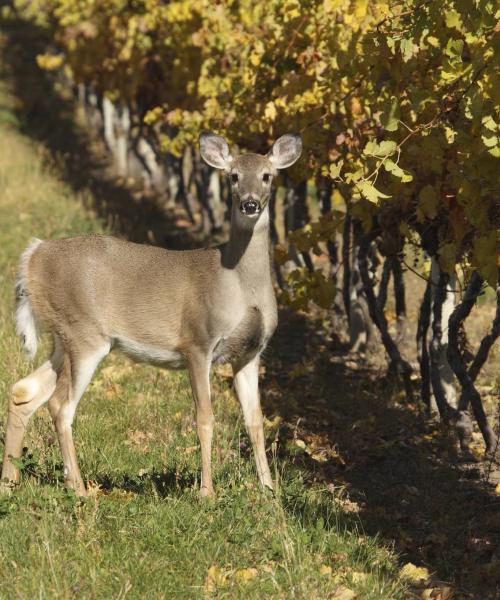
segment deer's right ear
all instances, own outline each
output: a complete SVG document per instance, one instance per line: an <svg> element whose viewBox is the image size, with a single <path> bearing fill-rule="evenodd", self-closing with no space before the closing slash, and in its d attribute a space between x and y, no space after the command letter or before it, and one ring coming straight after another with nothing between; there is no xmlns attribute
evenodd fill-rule
<svg viewBox="0 0 500 600"><path fill-rule="evenodd" d="M212 167L225 170L229 170L233 157L231 156L227 142L222 137L209 133L202 133L199 138L200 148L200 152L203 159Z"/></svg>
<svg viewBox="0 0 500 600"><path fill-rule="evenodd" d="M302 150L302 141L300 135L292 134L285 134L276 141L267 156L276 169L284 169L292 165L300 158Z"/></svg>

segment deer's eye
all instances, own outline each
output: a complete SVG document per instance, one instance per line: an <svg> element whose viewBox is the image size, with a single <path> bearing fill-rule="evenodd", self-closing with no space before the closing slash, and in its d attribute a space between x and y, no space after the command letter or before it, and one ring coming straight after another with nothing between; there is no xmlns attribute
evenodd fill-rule
<svg viewBox="0 0 500 600"><path fill-rule="evenodd" d="M234 184L238 183L239 177L237 173L232 173L231 176L231 182Z"/></svg>
<svg viewBox="0 0 500 600"><path fill-rule="evenodd" d="M263 182L268 183L269 183L270 179L271 179L271 175L268 173L264 173L262 177Z"/></svg>

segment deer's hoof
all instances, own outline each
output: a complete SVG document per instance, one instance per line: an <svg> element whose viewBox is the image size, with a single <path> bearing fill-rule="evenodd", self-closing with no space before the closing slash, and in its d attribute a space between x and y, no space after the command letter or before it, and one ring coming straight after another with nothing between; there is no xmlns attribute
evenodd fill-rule
<svg viewBox="0 0 500 600"><path fill-rule="evenodd" d="M203 498L214 498L215 496L215 492L213 488L211 487L209 488L205 486L202 486L200 490L200 497Z"/></svg>
<svg viewBox="0 0 500 600"><path fill-rule="evenodd" d="M76 496L80 498L83 498L87 496L87 491L83 482L84 481L78 481L76 482L68 480L65 483L67 489L69 490L73 490Z"/></svg>

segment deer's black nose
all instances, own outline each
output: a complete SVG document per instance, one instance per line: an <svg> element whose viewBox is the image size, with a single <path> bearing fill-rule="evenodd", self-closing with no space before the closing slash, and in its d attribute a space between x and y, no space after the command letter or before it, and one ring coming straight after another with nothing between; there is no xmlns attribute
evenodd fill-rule
<svg viewBox="0 0 500 600"><path fill-rule="evenodd" d="M261 209L260 203L257 200L252 199L241 202L240 207L241 212L246 215L253 215L259 213Z"/></svg>

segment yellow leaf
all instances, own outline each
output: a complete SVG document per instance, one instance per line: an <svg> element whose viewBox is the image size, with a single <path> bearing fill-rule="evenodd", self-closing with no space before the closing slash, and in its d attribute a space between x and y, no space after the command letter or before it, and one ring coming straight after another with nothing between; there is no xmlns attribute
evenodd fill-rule
<svg viewBox="0 0 500 600"><path fill-rule="evenodd" d="M420 585L425 584L429 578L430 575L428 570L424 567L418 567L411 563L406 563L400 571L400 577L405 580L413 584Z"/></svg>
<svg viewBox="0 0 500 600"><path fill-rule="evenodd" d="M354 14L357 19L361 19L365 17L367 13L368 4L368 0L357 0L356 3Z"/></svg>
<svg viewBox="0 0 500 600"><path fill-rule="evenodd" d="M275 415L271 420L266 417L264 417L264 428L269 429L277 427L282 421L282 417L279 415Z"/></svg>
<svg viewBox="0 0 500 600"><path fill-rule="evenodd" d="M253 579L257 576L258 572L259 571L255 568L247 568L243 569L240 569L236 571L235 576L238 581L243 582L247 582Z"/></svg>
<svg viewBox="0 0 500 600"><path fill-rule="evenodd" d="M328 600L356 600L356 595L354 591L350 589L343 586L341 586L328 596Z"/></svg>
<svg viewBox="0 0 500 600"><path fill-rule="evenodd" d="M324 564L320 567L319 571L320 575L324 576L327 575L331 575L332 573L332 567Z"/></svg>
<svg viewBox="0 0 500 600"><path fill-rule="evenodd" d="M365 583L369 576L368 573L355 571L350 574L351 579L354 584L361 584Z"/></svg>
<svg viewBox="0 0 500 600"><path fill-rule="evenodd" d="M211 592L215 591L218 587L224 586L227 582L227 575L223 573L219 567L213 564L208 570L206 579L205 584L205 589L207 592Z"/></svg>
<svg viewBox="0 0 500 600"><path fill-rule="evenodd" d="M499 482L495 488L495 493L498 495L500 495L500 484Z"/></svg>
<svg viewBox="0 0 500 600"><path fill-rule="evenodd" d="M48 70L55 70L61 67L63 60L63 56L61 55L41 54L36 56L36 60L38 65L41 69Z"/></svg>
<svg viewBox="0 0 500 600"><path fill-rule="evenodd" d="M277 111L275 103L271 101L272 102L268 102L265 108L264 112L264 116L270 121L274 121L276 117L277 113Z"/></svg>

